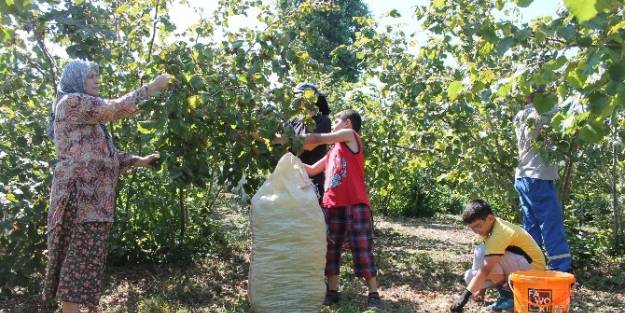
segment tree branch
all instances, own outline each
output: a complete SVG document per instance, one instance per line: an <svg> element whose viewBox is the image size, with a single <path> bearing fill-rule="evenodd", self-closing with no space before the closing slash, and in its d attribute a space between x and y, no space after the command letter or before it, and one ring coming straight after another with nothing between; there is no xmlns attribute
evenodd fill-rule
<svg viewBox="0 0 625 313"><path fill-rule="evenodd" d="M161 1L157 0L155 10L153 25L152 30L152 36L149 44L148 57L148 64L151 60L151 57L157 29L158 21L158 17L160 2Z"/></svg>
<svg viewBox="0 0 625 313"><path fill-rule="evenodd" d="M34 30L34 36L36 40L38 46L42 51L47 61L49 68L49 75L53 85L54 92L55 96L57 92L57 87L58 85L56 80L57 72L56 64L55 63L45 44L44 37L44 30Z"/></svg>
<svg viewBox="0 0 625 313"><path fill-rule="evenodd" d="M621 46L620 45L610 44L597 44L581 45L577 43L568 42L557 38L549 38L549 37L545 40L563 44L570 48L573 47L585 48L590 47L600 47L617 48L621 48Z"/></svg>

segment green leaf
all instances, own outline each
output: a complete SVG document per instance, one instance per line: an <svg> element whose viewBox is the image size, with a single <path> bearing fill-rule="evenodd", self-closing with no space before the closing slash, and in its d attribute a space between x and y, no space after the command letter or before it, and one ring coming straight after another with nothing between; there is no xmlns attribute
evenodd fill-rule
<svg viewBox="0 0 625 313"><path fill-rule="evenodd" d="M599 101L599 106L595 107L593 112L601 119L611 116L616 108L622 106L623 102L623 85L609 84L615 86L612 94L608 89L604 95L606 103L604 104ZM591 110L593 107L593 103L591 102ZM602 98L598 100L603 100ZM591 98L590 101L593 101Z"/></svg>
<svg viewBox="0 0 625 313"><path fill-rule="evenodd" d="M364 45L372 41L372 39L367 37L361 37L354 43L354 47L355 46L359 47Z"/></svg>
<svg viewBox="0 0 625 313"><path fill-rule="evenodd" d="M491 70L490 69L486 69L486 70L481 71L479 77L483 82L488 83L493 81L496 77L495 73Z"/></svg>
<svg viewBox="0 0 625 313"><path fill-rule="evenodd" d="M559 112L557 112L552 118L550 124L552 128L557 130L562 128L562 123L566 118L566 117L563 113Z"/></svg>
<svg viewBox="0 0 625 313"><path fill-rule="evenodd" d="M243 40L237 40L232 43L232 49L235 50L241 48L244 42Z"/></svg>
<svg viewBox="0 0 625 313"><path fill-rule="evenodd" d="M304 89L303 98L306 99L313 99L314 95L315 97L315 92L311 89L306 89L305 91Z"/></svg>
<svg viewBox="0 0 625 313"><path fill-rule="evenodd" d="M432 3L431 2L433 8L435 8L435 9L444 7L444 6L446 2L445 0L433 0Z"/></svg>
<svg viewBox="0 0 625 313"><path fill-rule="evenodd" d="M512 88L512 83L510 82L505 84L504 84L497 89L496 95L501 98L501 97L505 97L508 95Z"/></svg>
<svg viewBox="0 0 625 313"><path fill-rule="evenodd" d="M495 5L497 10L501 10L500 11L504 8L505 2L502 0L497 0Z"/></svg>
<svg viewBox="0 0 625 313"><path fill-rule="evenodd" d="M621 108L624 106L625 106L625 87L624 89L622 85L620 89L617 93L616 96L612 97L612 104L616 109L616 107Z"/></svg>
<svg viewBox="0 0 625 313"><path fill-rule="evenodd" d="M478 34L479 35L487 41L493 44L493 45L499 42L500 39L497 34L494 28L490 25L485 24L479 29Z"/></svg>
<svg viewBox="0 0 625 313"><path fill-rule="evenodd" d="M457 99L463 88L463 85L461 81L453 81L448 87L448 96L451 101L453 101Z"/></svg>
<svg viewBox="0 0 625 313"><path fill-rule="evenodd" d="M589 103L591 111L593 114L598 115L602 114L608 105L609 99L606 95L597 92L592 94L589 97Z"/></svg>
<svg viewBox="0 0 625 313"><path fill-rule="evenodd" d="M557 92L558 96L562 99L564 99L568 97L568 92L567 87L563 84L557 87Z"/></svg>
<svg viewBox="0 0 625 313"><path fill-rule="evenodd" d="M513 35L515 35L515 39L519 42L525 41L531 36L533 32L532 31L529 27L525 27L525 28L519 30Z"/></svg>
<svg viewBox="0 0 625 313"><path fill-rule="evenodd" d="M578 32L576 28L572 25L570 24L558 30L558 34L563 38L568 41L572 40L577 34Z"/></svg>
<svg viewBox="0 0 625 313"><path fill-rule="evenodd" d="M195 96L188 97L187 100L187 104L193 109L195 109L197 106L199 98L198 97L198 96L193 95Z"/></svg>
<svg viewBox="0 0 625 313"><path fill-rule="evenodd" d="M137 122L137 131L141 134L146 135L154 133L155 131L151 124L154 123L151 121L141 121Z"/></svg>
<svg viewBox="0 0 625 313"><path fill-rule="evenodd" d="M596 0L564 0L565 5L570 12L577 18L579 22L587 21L591 19L597 15L597 11L595 6L596 4Z"/></svg>
<svg viewBox="0 0 625 313"><path fill-rule="evenodd" d="M610 65L608 69L608 73L611 79L612 80L616 82L622 82L625 77L625 65L622 63L615 63L611 65Z"/></svg>
<svg viewBox="0 0 625 313"><path fill-rule="evenodd" d="M618 105L620 100L619 101L618 97L613 97L611 101L608 102L608 103L599 114L599 117L602 118L606 118L612 115Z"/></svg>
<svg viewBox="0 0 625 313"><path fill-rule="evenodd" d="M304 63L306 63L310 60L310 56L308 52L302 50L297 53L298 58Z"/></svg>
<svg viewBox="0 0 625 313"><path fill-rule="evenodd" d="M18 200L16 196L12 193L8 193L7 195L6 193L6 197L8 201L13 202L18 202Z"/></svg>
<svg viewBox="0 0 625 313"><path fill-rule="evenodd" d="M582 37L578 39L577 42L580 47L589 47L592 45L593 41L591 37Z"/></svg>
<svg viewBox="0 0 625 313"><path fill-rule="evenodd" d="M566 79L569 84L575 88L580 90L584 88L586 79L584 75L580 75L579 71L569 71L567 78Z"/></svg>
<svg viewBox="0 0 625 313"><path fill-rule="evenodd" d="M502 55L511 48L514 42L514 40L512 37L508 37L503 39L497 44L497 50L498 54Z"/></svg>
<svg viewBox="0 0 625 313"><path fill-rule="evenodd" d="M601 138L597 132L589 125L586 125L582 128L581 128L578 134L579 138L585 142L590 143L594 143L598 142Z"/></svg>
<svg viewBox="0 0 625 313"><path fill-rule="evenodd" d="M533 102L534 106L538 112L538 113L542 114L547 113L551 109L557 104L558 100L557 96L549 94L536 94L533 98Z"/></svg>
<svg viewBox="0 0 625 313"><path fill-rule="evenodd" d="M585 76L587 76L593 73L597 67L599 63L600 63L603 56L604 55L602 50L598 49L592 53L589 57L584 67L583 74Z"/></svg>
<svg viewBox="0 0 625 313"><path fill-rule="evenodd" d="M625 20L623 20L618 23L614 25L611 27L610 28L608 32L608 35L611 35L617 33L623 28L625 28Z"/></svg>
<svg viewBox="0 0 625 313"><path fill-rule="evenodd" d="M390 11L388 15L391 17L396 18L402 17L401 16L401 15L397 9L394 9Z"/></svg>
<svg viewBox="0 0 625 313"><path fill-rule="evenodd" d="M566 115L564 119L560 122L560 129L563 133L564 135L569 136L573 136L575 133L577 129L576 125L576 116L572 114L568 114L570 115Z"/></svg>
<svg viewBox="0 0 625 313"><path fill-rule="evenodd" d="M10 42L12 41L14 37L14 33L12 29L2 27L1 25L0 28L0 42Z"/></svg>
<svg viewBox="0 0 625 313"><path fill-rule="evenodd" d="M604 125L597 123L588 123L583 126L579 131L578 135L581 140L588 143L597 143L609 133L609 130Z"/></svg>
<svg viewBox="0 0 625 313"><path fill-rule="evenodd" d="M200 76L196 74L197 75L193 75L189 81L189 85L190 84L192 88L197 90L202 88L204 85L204 80Z"/></svg>
<svg viewBox="0 0 625 313"><path fill-rule="evenodd" d="M559 69L566 64L567 64L568 60L566 57L567 56L561 56L559 57L551 60L547 62L544 66L544 68L554 71Z"/></svg>
<svg viewBox="0 0 625 313"><path fill-rule="evenodd" d="M534 0L514 0L515 3L520 7L526 7L530 6L533 1Z"/></svg>
<svg viewBox="0 0 625 313"><path fill-rule="evenodd" d="M595 7L599 12L604 11L602 12L607 12L615 10L622 6L622 1L618 0L597 0Z"/></svg>

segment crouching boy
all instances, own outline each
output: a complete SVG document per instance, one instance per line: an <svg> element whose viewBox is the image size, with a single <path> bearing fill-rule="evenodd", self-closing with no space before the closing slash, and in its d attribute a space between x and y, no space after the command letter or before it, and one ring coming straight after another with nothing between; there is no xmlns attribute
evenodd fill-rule
<svg viewBox="0 0 625 313"><path fill-rule="evenodd" d="M513 295L507 283L509 273L519 270L545 270L546 264L544 255L538 245L529 234L522 228L495 216L489 204L482 200L478 199L468 202L463 213L463 221L474 232L479 235L478 244L475 249L473 267L465 273L466 288L460 296L456 298L451 307L451 312L461 312L472 295L479 296L485 288L494 287L500 292L496 302L486 308L491 312L508 311L513 310Z"/></svg>

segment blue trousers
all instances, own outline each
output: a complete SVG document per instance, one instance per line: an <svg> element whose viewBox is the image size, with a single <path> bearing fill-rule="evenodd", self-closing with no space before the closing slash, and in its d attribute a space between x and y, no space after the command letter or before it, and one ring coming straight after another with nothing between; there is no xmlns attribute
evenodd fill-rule
<svg viewBox="0 0 625 313"><path fill-rule="evenodd" d="M526 230L542 248L546 250L547 255L548 267L553 270L564 271L570 271L572 268L572 261L563 223L563 212L553 180L543 180L534 178L524 177L522 178L517 178L515 182L515 188L520 196L520 201L524 218L523 225Z"/></svg>

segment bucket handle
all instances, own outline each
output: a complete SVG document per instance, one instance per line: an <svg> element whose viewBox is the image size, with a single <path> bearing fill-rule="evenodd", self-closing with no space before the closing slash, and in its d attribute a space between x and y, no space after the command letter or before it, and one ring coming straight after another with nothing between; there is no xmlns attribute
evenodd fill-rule
<svg viewBox="0 0 625 313"><path fill-rule="evenodd" d="M526 298L528 304L533 306L540 307L548 307L556 305L560 303L565 301L567 297L563 297L560 299L555 300L548 304L538 304L531 301L528 296L527 300ZM516 295L517 294L514 289L512 280L508 276L508 284L510 288L514 295ZM574 290L573 289L575 283L571 283L571 290ZM572 291L569 295L569 298L572 293Z"/></svg>

